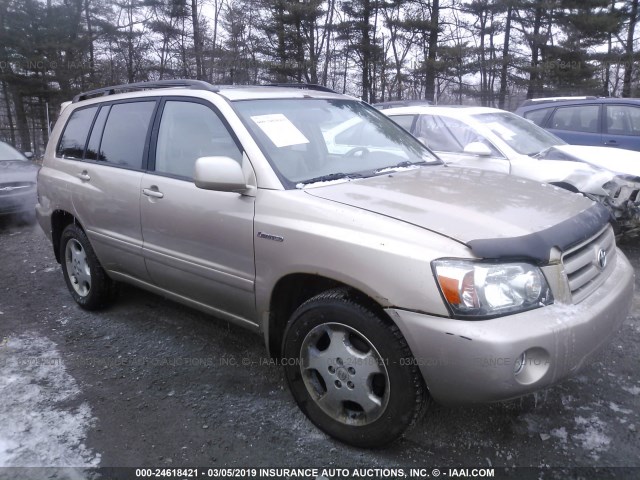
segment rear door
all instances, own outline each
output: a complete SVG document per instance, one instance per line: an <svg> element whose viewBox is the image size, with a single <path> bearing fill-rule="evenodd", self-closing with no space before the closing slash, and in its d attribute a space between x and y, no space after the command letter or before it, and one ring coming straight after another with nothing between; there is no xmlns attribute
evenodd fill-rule
<svg viewBox="0 0 640 480"><path fill-rule="evenodd" d="M209 306L226 317L241 321L255 322L254 280L255 276L253 240L254 197L235 193L204 190L196 187L192 178L197 158L207 156L228 156L242 164L243 154L239 143L218 111L210 103L186 96L164 99L153 131L150 171L142 177L141 214L145 261L153 282L160 287L190 300Z"/></svg>
<svg viewBox="0 0 640 480"><path fill-rule="evenodd" d="M62 158L61 167L69 176L71 196L75 215L82 224L101 263L105 269L144 280L148 278L142 255L142 236L140 224L140 184L146 163L147 147L157 100L152 98L138 101L113 102L76 110L71 116L57 150L57 155Z"/></svg>

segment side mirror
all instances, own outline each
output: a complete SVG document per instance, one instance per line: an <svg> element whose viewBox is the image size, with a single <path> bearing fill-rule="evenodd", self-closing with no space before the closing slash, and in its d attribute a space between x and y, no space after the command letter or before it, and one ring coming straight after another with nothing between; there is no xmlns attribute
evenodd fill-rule
<svg viewBox="0 0 640 480"><path fill-rule="evenodd" d="M23 154L27 159L32 160L34 156L33 152L29 152L31 151L27 152L23 152Z"/></svg>
<svg viewBox="0 0 640 480"><path fill-rule="evenodd" d="M241 165L235 160L229 157L219 156L212 156L210 157L201 157L196 160L194 171L194 182L197 187L202 189L227 192L236 192L240 193L246 191L248 187L245 178Z"/></svg>
<svg viewBox="0 0 640 480"><path fill-rule="evenodd" d="M485 144L480 142L471 142L464 147L464 153L470 154L478 156L491 156L492 152L490 148Z"/></svg>

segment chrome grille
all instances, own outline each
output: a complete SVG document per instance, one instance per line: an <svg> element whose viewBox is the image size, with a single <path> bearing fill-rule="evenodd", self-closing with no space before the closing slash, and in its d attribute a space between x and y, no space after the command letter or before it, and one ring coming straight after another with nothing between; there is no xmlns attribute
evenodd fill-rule
<svg viewBox="0 0 640 480"><path fill-rule="evenodd" d="M588 240L564 253L562 257L562 261L569 285L573 302L578 303L586 297L604 281L615 266L616 256L616 248L615 237L612 226L608 225L604 229Z"/></svg>

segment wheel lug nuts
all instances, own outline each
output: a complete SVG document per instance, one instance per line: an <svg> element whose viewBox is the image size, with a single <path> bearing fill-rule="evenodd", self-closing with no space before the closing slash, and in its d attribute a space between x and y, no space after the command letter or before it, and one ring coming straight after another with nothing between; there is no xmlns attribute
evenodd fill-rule
<svg viewBox="0 0 640 480"><path fill-rule="evenodd" d="M339 365L343 365L343 361L339 356L336 360L337 364Z"/></svg>
<svg viewBox="0 0 640 480"><path fill-rule="evenodd" d="M341 388L342 386L342 384L340 380L336 380L335 383L336 387Z"/></svg>
<svg viewBox="0 0 640 480"><path fill-rule="evenodd" d="M347 381L347 385L349 389L353 389L354 387L354 386L353 382L349 381L348 383Z"/></svg>
<svg viewBox="0 0 640 480"><path fill-rule="evenodd" d="M349 374L354 375L356 372L354 368L353 367L349 367L348 370Z"/></svg>
<svg viewBox="0 0 640 480"><path fill-rule="evenodd" d="M329 366L328 369L328 371L332 374L336 373L335 372L335 368L333 366Z"/></svg>

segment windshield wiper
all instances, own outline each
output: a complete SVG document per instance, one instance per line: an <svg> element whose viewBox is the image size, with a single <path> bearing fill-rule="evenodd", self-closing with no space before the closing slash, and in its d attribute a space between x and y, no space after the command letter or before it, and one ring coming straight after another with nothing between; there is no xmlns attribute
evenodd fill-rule
<svg viewBox="0 0 640 480"><path fill-rule="evenodd" d="M396 164L385 167L380 168L375 170L373 174L378 174L378 173L391 171L397 169L405 168L413 166L428 165L432 163L425 161L413 162L407 161L403 161Z"/></svg>
<svg viewBox="0 0 640 480"><path fill-rule="evenodd" d="M299 182L298 185L305 185L322 182L335 181L333 180L347 179L362 178L362 174L353 173L347 174L341 172L337 173L333 173L321 176L316 177L306 180Z"/></svg>

